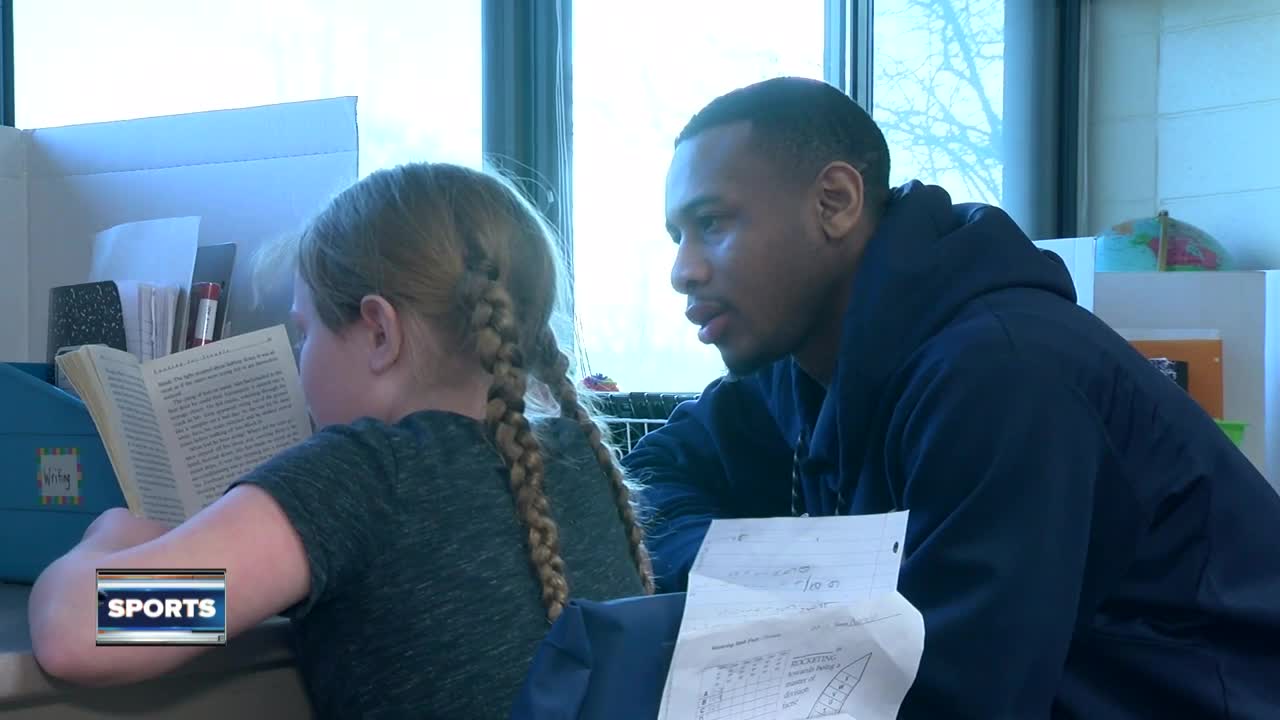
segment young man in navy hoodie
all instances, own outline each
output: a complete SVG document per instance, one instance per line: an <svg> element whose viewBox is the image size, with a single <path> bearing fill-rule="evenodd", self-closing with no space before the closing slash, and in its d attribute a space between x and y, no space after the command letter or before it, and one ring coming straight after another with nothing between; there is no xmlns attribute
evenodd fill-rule
<svg viewBox="0 0 1280 720"><path fill-rule="evenodd" d="M891 191L887 144L870 117L839 90L815 81L782 77L737 90L710 103L680 134L667 181L667 228L677 247L671 278L702 341L717 346L730 372L638 445L625 462L643 488L650 543L662 590L680 590L711 518L911 512L898 588L924 614L926 637L921 667L901 712L904 718L1019 718L1280 717L1280 497L1196 403L1093 315L1078 306L1068 272L1056 256L1038 250L1004 212L991 206L954 203L943 189L913 182Z"/></svg>

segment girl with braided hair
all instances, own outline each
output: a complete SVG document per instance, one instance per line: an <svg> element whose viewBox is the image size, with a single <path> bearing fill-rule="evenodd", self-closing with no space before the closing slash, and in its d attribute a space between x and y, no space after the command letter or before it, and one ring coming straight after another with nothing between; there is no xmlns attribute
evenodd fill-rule
<svg viewBox="0 0 1280 720"><path fill-rule="evenodd" d="M230 638L276 613L291 617L299 642L299 663L317 714L324 716L506 717L538 643L571 596L598 600L652 593L651 568L617 457L577 391L552 327L558 297L558 253L542 217L508 183L491 174L445 164L415 164L375 172L336 197L289 248L296 265L293 315L301 335L299 375L318 433L238 480L219 501L172 531L116 510L99 517L78 548L51 567L33 593L32 628L37 657L51 674L94 684L132 681L166 672L201 651L196 648L94 648L92 607L70 607L94 567L226 566ZM555 407L539 408L536 397L553 398Z"/></svg>

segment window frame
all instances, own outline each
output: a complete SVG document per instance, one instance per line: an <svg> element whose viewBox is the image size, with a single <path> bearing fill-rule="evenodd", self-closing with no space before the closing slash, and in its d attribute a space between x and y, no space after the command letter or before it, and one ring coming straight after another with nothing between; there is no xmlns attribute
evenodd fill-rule
<svg viewBox="0 0 1280 720"><path fill-rule="evenodd" d="M0 0L0 125L13 127L15 123L14 102L13 32L13 11L12 0Z"/></svg>
<svg viewBox="0 0 1280 720"><path fill-rule="evenodd" d="M531 3L526 0L481 0L482 51L482 92L483 154L488 164L516 178L569 246L570 223L569 199L572 188L567 159L571 157L571 106L572 73L570 52L571 1L565 0Z"/></svg>
<svg viewBox="0 0 1280 720"><path fill-rule="evenodd" d="M825 58L825 81L841 89L868 111L872 108L873 92L873 0L825 0L826 29L824 46Z"/></svg>
<svg viewBox="0 0 1280 720"><path fill-rule="evenodd" d="M564 270L566 313L573 318L572 169L572 0L549 0L531 3L526 0L481 0L482 84L482 152L486 165L515 179L556 231ZM573 336L561 339L574 358Z"/></svg>
<svg viewBox="0 0 1280 720"><path fill-rule="evenodd" d="M1056 211L1056 226L1059 237L1077 237L1086 227L1081 155L1086 149L1082 141L1082 96L1088 90L1083 84L1085 75L1082 69L1086 51L1084 29L1087 22L1087 0L1059 0L1056 4L1058 41L1057 71L1058 75L1056 108L1058 120L1057 155L1058 181Z"/></svg>

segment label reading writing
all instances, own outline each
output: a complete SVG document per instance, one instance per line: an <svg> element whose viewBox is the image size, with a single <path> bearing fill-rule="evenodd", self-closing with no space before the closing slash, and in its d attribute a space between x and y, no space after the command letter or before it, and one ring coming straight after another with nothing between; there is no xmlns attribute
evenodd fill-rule
<svg viewBox="0 0 1280 720"><path fill-rule="evenodd" d="M68 502L78 504L80 497L81 470L80 459L76 448L39 448L38 481L42 504L64 504Z"/></svg>

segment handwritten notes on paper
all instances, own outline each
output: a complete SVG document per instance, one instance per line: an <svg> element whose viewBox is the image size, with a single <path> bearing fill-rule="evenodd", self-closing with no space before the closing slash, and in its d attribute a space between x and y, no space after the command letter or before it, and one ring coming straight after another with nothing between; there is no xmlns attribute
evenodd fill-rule
<svg viewBox="0 0 1280 720"><path fill-rule="evenodd" d="M851 605L896 590L908 512L890 514L836 517L718 520L712 523L690 573L681 634L727 624L838 605Z"/></svg>
<svg viewBox="0 0 1280 720"><path fill-rule="evenodd" d="M922 615L896 590L908 512L864 516L714 521L690 573L685 611L663 701L661 718L709 720L751 720L759 718L855 717L859 720L894 717L914 678L923 648L924 630Z"/></svg>

